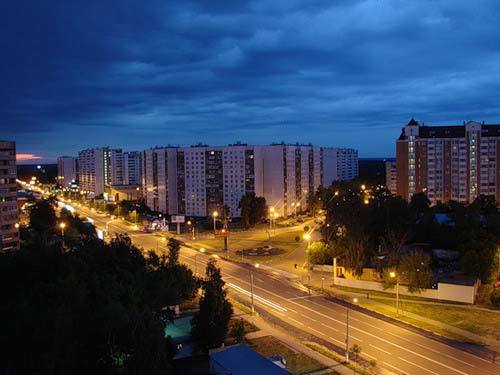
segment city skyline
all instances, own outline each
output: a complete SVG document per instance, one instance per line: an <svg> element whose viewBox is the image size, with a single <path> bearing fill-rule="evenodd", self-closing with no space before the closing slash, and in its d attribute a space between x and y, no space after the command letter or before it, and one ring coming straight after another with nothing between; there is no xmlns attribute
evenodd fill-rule
<svg viewBox="0 0 500 375"><path fill-rule="evenodd" d="M82 148L108 145L130 151L168 144L190 145L201 142L219 146L239 141L250 144L268 144L273 142L302 143L335 147L352 147L360 150L360 157L395 157L393 140L410 118L434 125L460 124L468 120L497 124L500 117L496 94L500 86L499 55L494 48L500 37L495 18L499 5L489 1L478 6L469 2L420 2L416 3L365 1L331 3L318 1L313 3L287 2L269 4L265 2L211 2L210 6L202 2L190 1L179 3L151 2L147 7L129 2L111 5L76 2L57 4L38 2L26 8L21 2L9 3L4 22L8 38L1 40L6 53L1 65L8 73L0 90L3 138L16 140L21 163L54 162L59 155L74 155Z"/></svg>

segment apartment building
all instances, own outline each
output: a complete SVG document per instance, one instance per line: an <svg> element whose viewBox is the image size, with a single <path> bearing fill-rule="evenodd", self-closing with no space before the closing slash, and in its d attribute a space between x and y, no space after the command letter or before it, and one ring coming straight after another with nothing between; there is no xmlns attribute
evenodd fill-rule
<svg viewBox="0 0 500 375"><path fill-rule="evenodd" d="M137 151L131 151L129 152L123 152L123 185L140 185L141 181L141 153Z"/></svg>
<svg viewBox="0 0 500 375"><path fill-rule="evenodd" d="M386 161L385 164L386 186L387 189L393 194L397 194L397 165L396 161L392 160L393 161Z"/></svg>
<svg viewBox="0 0 500 375"><path fill-rule="evenodd" d="M19 246L18 211L17 200L17 192L16 179L17 175L16 164L16 147L15 142L9 141L0 141L0 251L10 251L17 250Z"/></svg>
<svg viewBox="0 0 500 375"><path fill-rule="evenodd" d="M191 147L170 147L145 150L142 154L142 187L146 203L151 209L168 214L177 214L204 217L227 205L234 217L240 216L239 201L244 194L251 193L265 197L268 205L274 206L277 213L287 215L299 207L306 208L308 194L322 185L330 185L333 181L354 178L358 172L356 150L313 147L309 145L297 145L275 144L268 146L253 146L237 143L232 145L213 147L202 145Z"/></svg>
<svg viewBox="0 0 500 375"><path fill-rule="evenodd" d="M500 166L498 162L498 156L500 152L500 124L485 124L472 121L466 122L462 125L442 126L426 126L412 119L402 130L401 134L396 143L397 167L397 193L408 200L416 192L425 192L432 203L443 202L454 200L469 204L480 194L493 196L496 200L500 200Z"/></svg>
<svg viewBox="0 0 500 375"><path fill-rule="evenodd" d="M76 157L66 156L62 156L57 158L57 182L60 186L67 187L73 182L77 182L77 170L78 160Z"/></svg>

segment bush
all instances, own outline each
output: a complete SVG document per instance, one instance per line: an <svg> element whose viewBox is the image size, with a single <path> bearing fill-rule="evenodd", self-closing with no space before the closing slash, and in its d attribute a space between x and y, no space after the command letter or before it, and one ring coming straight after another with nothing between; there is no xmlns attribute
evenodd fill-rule
<svg viewBox="0 0 500 375"><path fill-rule="evenodd" d="M490 296L490 300L493 305L497 307L500 307L500 289L494 289Z"/></svg>

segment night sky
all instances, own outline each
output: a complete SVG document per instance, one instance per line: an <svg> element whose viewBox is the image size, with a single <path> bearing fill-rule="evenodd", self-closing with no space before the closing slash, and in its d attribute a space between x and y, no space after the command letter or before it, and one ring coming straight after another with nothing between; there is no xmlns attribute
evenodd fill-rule
<svg viewBox="0 0 500 375"><path fill-rule="evenodd" d="M35 154L42 161L89 147L108 145L130 150L140 150L157 145L191 145L199 142L218 145L241 141L252 145L284 141L359 148L361 158L394 156L395 140L404 124L412 117L429 124L454 124L469 120L500 122L500 1L436 1L340 0L316 1L275 0L249 1L87 0L13 0L2 2L0 9L0 44L2 51L0 62L0 139L12 139L18 142L18 153Z"/></svg>

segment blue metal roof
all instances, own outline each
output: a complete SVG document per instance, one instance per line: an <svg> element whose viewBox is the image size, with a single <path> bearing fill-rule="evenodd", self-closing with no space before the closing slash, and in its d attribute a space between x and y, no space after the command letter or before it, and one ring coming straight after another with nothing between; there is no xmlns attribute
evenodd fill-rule
<svg viewBox="0 0 500 375"><path fill-rule="evenodd" d="M210 361L214 363L219 369L224 369L225 374L242 375L253 375L258 374L281 375L290 374L289 372L275 364L269 359L261 355L246 345L242 344L239 344L215 351L210 352Z"/></svg>

